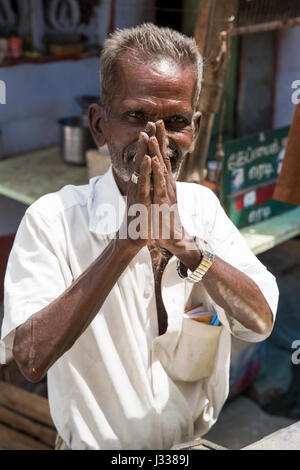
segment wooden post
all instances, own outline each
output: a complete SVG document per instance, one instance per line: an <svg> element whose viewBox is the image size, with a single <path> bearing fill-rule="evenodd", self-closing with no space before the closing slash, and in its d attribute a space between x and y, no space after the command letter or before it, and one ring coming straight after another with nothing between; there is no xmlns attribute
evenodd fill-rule
<svg viewBox="0 0 300 470"><path fill-rule="evenodd" d="M200 0L194 36L204 60L204 69L202 87L198 108L202 113L201 128L199 137L194 152L185 161L183 165L178 180L199 182L203 181L203 175L210 142L215 114L218 112L222 95L225 76L230 56L231 30L238 11L238 0Z"/></svg>

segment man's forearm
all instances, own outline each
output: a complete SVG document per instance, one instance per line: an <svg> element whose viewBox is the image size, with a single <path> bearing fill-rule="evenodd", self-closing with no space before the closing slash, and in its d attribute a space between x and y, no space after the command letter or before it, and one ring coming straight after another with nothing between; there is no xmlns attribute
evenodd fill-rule
<svg viewBox="0 0 300 470"><path fill-rule="evenodd" d="M248 276L216 256L211 267L202 280L206 289L215 302L223 308L230 323L233 318L239 321L242 325L259 334L265 335L269 333L272 327L273 321L273 317L272 312L265 298L256 283Z"/></svg>
<svg viewBox="0 0 300 470"><path fill-rule="evenodd" d="M265 298L256 283L248 276L216 256L212 265L201 281L213 300L224 309L230 323L233 318L237 320L244 326L259 334L266 334L272 329L273 316L270 308ZM179 243L175 251L173 252L188 269L194 271L199 264L201 259L200 251L193 247L191 240L187 236L187 240ZM186 243L189 243L189 249L185 249Z"/></svg>
<svg viewBox="0 0 300 470"><path fill-rule="evenodd" d="M25 377L31 381L38 381L42 379L51 365L71 347L79 336L83 333L98 312L112 288L122 273L140 249L128 240L114 239L91 265L62 295L47 306L34 314L16 330L13 351L14 357Z"/></svg>

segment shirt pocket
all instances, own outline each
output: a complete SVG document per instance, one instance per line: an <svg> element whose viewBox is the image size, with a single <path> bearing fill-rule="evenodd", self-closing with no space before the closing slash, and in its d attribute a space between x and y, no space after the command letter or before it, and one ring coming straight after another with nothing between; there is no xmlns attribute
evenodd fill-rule
<svg viewBox="0 0 300 470"><path fill-rule="evenodd" d="M209 324L203 323L187 318L183 318L182 329L179 339L171 360L164 366L170 377L176 380L180 380L190 382L200 380L210 376L213 372L220 336L223 326L214 326Z"/></svg>

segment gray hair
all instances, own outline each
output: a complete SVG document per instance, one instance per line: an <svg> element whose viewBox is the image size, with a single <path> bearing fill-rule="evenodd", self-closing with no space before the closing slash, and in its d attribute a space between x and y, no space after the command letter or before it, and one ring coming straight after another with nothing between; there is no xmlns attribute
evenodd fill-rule
<svg viewBox="0 0 300 470"><path fill-rule="evenodd" d="M105 42L101 53L100 62L100 66L101 104L108 110L118 85L117 80L117 63L121 56L127 51L131 51L137 58L145 63L152 62L160 58L169 58L174 61L185 66L188 64L194 66L196 78L192 101L192 105L195 110L199 99L201 87L203 65L203 61L195 40L167 27L159 27L151 23L145 23L133 28L116 30Z"/></svg>

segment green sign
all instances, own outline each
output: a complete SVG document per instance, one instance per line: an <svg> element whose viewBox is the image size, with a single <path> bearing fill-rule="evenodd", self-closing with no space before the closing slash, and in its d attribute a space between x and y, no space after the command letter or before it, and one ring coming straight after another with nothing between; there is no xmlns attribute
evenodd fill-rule
<svg viewBox="0 0 300 470"><path fill-rule="evenodd" d="M261 133L252 136L229 141L225 145L225 154L222 171L221 200L222 204L230 218L238 228L256 223L295 207L292 205L273 200L272 197L283 160L289 130L289 126L286 127Z"/></svg>

